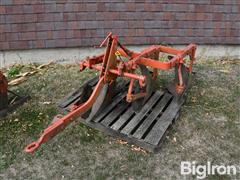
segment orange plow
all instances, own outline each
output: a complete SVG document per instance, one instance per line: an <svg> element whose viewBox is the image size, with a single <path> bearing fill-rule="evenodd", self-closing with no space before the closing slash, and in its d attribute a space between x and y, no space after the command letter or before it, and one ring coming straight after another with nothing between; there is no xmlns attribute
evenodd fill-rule
<svg viewBox="0 0 240 180"><path fill-rule="evenodd" d="M64 129L67 125L75 119L79 117L81 122L89 126L137 145L151 151L155 151L159 149L163 136L172 122L177 119L180 109L186 98L186 94L190 86L192 67L195 59L196 45L192 44L181 50L170 47L159 45L154 45L139 52L134 52L129 50L118 41L118 37L110 33L100 46L106 45L105 53L95 57L86 59L79 63L81 72L86 68L94 69L99 71L99 76L90 80L81 87L69 95L60 102L59 106L67 111L66 115L60 115L56 116L50 126L45 129L40 137L37 141L30 144L25 148L25 151L31 153ZM158 70L166 71L175 68L175 80L171 83L163 90L156 89L156 81L159 75ZM159 55L166 54L168 59L162 62Z"/></svg>

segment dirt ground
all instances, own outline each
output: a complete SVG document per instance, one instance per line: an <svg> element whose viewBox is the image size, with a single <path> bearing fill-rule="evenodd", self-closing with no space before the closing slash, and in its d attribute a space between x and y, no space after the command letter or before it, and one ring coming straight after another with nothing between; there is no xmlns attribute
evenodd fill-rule
<svg viewBox="0 0 240 180"><path fill-rule="evenodd" d="M225 61L218 60L216 61L204 61L197 64L194 68L195 74L193 78L193 84L187 101L182 109L180 117L166 137L158 154L140 152L132 150L131 145L123 145L113 138L102 133L89 128L76 121L68 127L64 131L49 142L44 145L34 155L26 154L23 150L26 145L37 138L42 129L48 125L52 120L53 116L58 113L57 102L74 89L80 86L82 82L94 76L95 72L91 71L79 72L77 66L55 64L30 77L27 81L11 89L27 93L31 96L31 100L18 109L7 117L0 120L0 179L97 179L195 179L196 176L188 175L184 176L180 175L180 165L181 161L195 161L199 164L205 165L210 160L212 164L221 165L235 165L240 166L240 92L240 65L237 61L236 64ZM240 179L239 173L237 176L208 176L208 179ZM28 67L23 67L21 71L26 71Z"/></svg>

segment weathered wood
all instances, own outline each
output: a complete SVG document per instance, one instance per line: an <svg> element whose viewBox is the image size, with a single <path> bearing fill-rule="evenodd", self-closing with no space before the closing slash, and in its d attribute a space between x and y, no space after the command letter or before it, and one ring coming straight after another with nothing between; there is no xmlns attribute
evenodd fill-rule
<svg viewBox="0 0 240 180"><path fill-rule="evenodd" d="M92 87L94 87L97 83L99 81L99 77L97 76L93 78L86 82L86 83Z"/></svg>
<svg viewBox="0 0 240 180"><path fill-rule="evenodd" d="M182 107L183 100L181 101L176 101L175 98L169 106L168 106L166 110L163 114L159 119L147 136L146 135L145 141L149 143L154 145L158 145L162 137L169 126L174 119L180 109L181 105Z"/></svg>
<svg viewBox="0 0 240 180"><path fill-rule="evenodd" d="M81 87L70 93L61 100L58 104L59 107L61 108L65 108L71 104L72 104L78 100L81 96L84 90L84 87L88 85L89 86L93 88L96 84L98 80L98 77L95 77L85 82Z"/></svg>
<svg viewBox="0 0 240 180"><path fill-rule="evenodd" d="M160 113L161 115L162 111L168 103L172 96L172 95L168 94L170 93L165 93L163 97L160 101L148 116L144 121L139 127L133 135L134 137L139 139L143 136L154 121L159 115Z"/></svg>
<svg viewBox="0 0 240 180"><path fill-rule="evenodd" d="M128 110L121 116L120 117L111 127L113 130L121 130L121 129L126 122L127 124L127 122L131 116L132 116L136 113L132 110L131 106L129 109L128 107Z"/></svg>
<svg viewBox="0 0 240 180"><path fill-rule="evenodd" d="M144 117L149 111L150 109L151 111L152 106L156 103L163 93L164 92L160 92L158 91L154 93L154 94L149 100L143 107L140 112L136 114L132 120L122 129L121 133L129 135L132 131Z"/></svg>
<svg viewBox="0 0 240 180"><path fill-rule="evenodd" d="M120 104L114 109L113 108L113 112L112 110L111 113L106 116L101 122L101 124L106 125L104 126L108 126L119 116L120 118L120 116L124 111L125 110L128 108L129 104L125 101Z"/></svg>
<svg viewBox="0 0 240 180"><path fill-rule="evenodd" d="M101 113L92 121L87 121L87 119L80 118L81 122L92 128L97 129L105 133L118 138L128 141L129 144L134 144L143 148L150 151L155 152L159 150L160 144L167 130L173 121L178 117L179 111L185 99L184 96L180 97L175 97L167 91L164 92L160 91L156 91L148 101L142 108L138 113L134 112L130 104L127 103L125 99L126 98L127 82L125 83L120 81L117 86L116 94L113 99Z"/></svg>
<svg viewBox="0 0 240 180"><path fill-rule="evenodd" d="M75 101L81 96L83 90L84 89L80 88L76 90L67 96L60 102L59 102L58 106L61 108L65 108L71 104Z"/></svg>

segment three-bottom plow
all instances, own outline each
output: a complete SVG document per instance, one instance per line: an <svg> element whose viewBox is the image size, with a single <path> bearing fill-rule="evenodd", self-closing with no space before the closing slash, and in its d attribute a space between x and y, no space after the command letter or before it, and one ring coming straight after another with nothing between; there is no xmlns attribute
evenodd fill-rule
<svg viewBox="0 0 240 180"><path fill-rule="evenodd" d="M163 136L170 125L178 117L180 109L186 98L186 94L189 88L190 84L193 63L195 58L196 44L190 44L184 49L180 50L169 47L158 45L154 45L138 53L129 50L118 41L118 37L110 33L100 46L106 45L105 53L95 57L84 60L80 62L80 70L82 71L86 68L94 69L99 71L99 76L92 79L87 82L81 87L63 99L59 106L67 111L67 115L57 115L49 126L44 131L41 136L37 141L29 144L24 151L32 153L42 144L49 140L65 128L71 122L76 118L80 117L81 122L91 127L102 131L152 151L158 150ZM175 81L169 84L165 90L156 90L156 80L158 76L158 70L167 70L175 68ZM159 60L159 53L164 53L168 55L167 61L163 61ZM129 81L124 80L118 77L123 77L129 79ZM189 57L187 62L185 57Z"/></svg>

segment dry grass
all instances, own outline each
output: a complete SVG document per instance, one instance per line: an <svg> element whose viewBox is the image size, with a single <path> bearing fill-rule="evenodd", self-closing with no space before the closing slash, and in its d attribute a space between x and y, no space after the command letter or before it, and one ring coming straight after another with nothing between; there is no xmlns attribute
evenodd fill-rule
<svg viewBox="0 0 240 180"><path fill-rule="evenodd" d="M60 134L33 155L29 155L23 152L23 149L26 144L37 138L42 129L48 125L51 121L53 116L58 113L57 102L68 93L79 86L85 80L95 75L93 71L78 72L78 67L68 65L53 65L39 73L32 76L25 82L13 89L20 92L27 92L32 98L32 99L6 118L0 120L0 178L7 179L113 179L191 179L196 177L188 176L184 177L180 175L180 162L185 160L198 162L200 164L206 164L207 160L215 164L224 164L239 165L240 155L240 121L239 117L240 97L240 69L238 65L226 63L221 63L221 61L211 61L211 63L205 63L197 64L194 70L196 73L193 80L193 86L190 92L188 100L182 110L180 118L174 125L163 144L160 153L156 154L132 151L130 146L119 143L112 138L89 128L76 121ZM211 179L230 178L226 177L212 176Z"/></svg>

